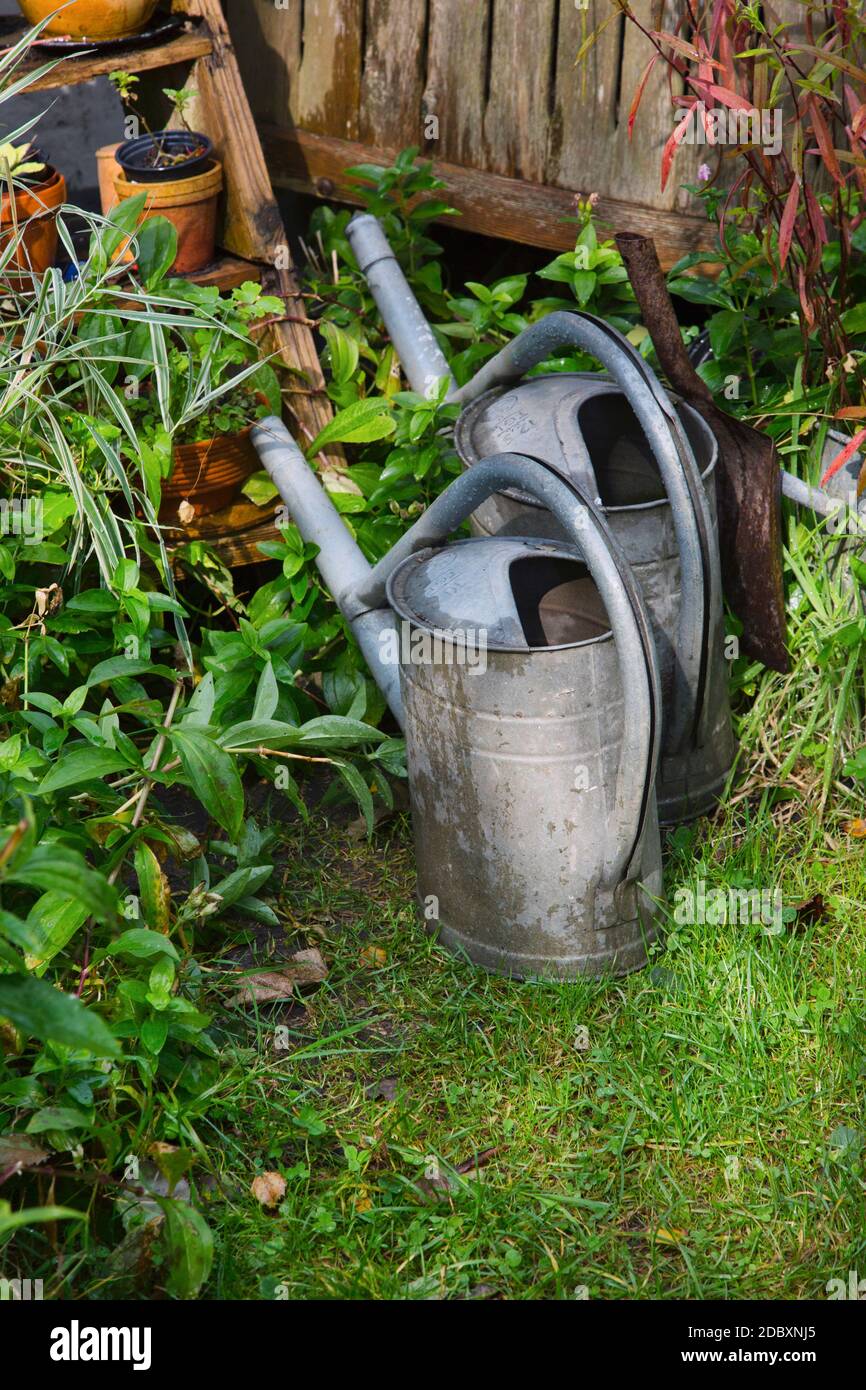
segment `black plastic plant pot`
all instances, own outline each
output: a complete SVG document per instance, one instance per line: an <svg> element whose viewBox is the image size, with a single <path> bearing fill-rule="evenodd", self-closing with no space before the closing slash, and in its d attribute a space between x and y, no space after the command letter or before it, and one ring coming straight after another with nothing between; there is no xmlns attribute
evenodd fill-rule
<svg viewBox="0 0 866 1390"><path fill-rule="evenodd" d="M213 144L206 135L182 130L170 130L157 132L124 142L118 149L115 156L127 181L139 183L158 183L191 177L205 171L213 158Z"/></svg>

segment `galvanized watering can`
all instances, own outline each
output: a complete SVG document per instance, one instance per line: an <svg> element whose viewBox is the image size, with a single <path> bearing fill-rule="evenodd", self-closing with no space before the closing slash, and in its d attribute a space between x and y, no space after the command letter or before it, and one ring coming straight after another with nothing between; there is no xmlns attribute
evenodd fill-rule
<svg viewBox="0 0 866 1390"><path fill-rule="evenodd" d="M690 819L711 809L723 787L734 757L725 656L714 475L717 450L714 436L694 409L672 401L627 338L601 320L584 313L554 313L525 331L482 368L471 382L459 389L376 219L363 213L349 223L348 236L413 389L423 393L444 376L451 381L450 401L465 406L455 429L455 444L466 468L497 452L514 450L555 466L597 504L635 573L651 617L661 674L664 720L657 790L660 820L664 825ZM475 534L565 538L558 520L519 486L492 495L472 515ZM609 374L560 373L526 379L526 373L558 351L578 347L602 362Z"/></svg>
<svg viewBox="0 0 866 1390"><path fill-rule="evenodd" d="M480 462L448 486L383 560L371 568L282 423L274 416L253 428L253 442L303 537L320 547L317 563L406 736L421 913L444 944L499 974L567 979L582 974L623 973L645 965L647 945L654 937L663 881L654 783L660 742L660 681L648 613L621 547L595 506L552 466L507 452ZM517 536L476 538L446 545L447 537L493 494L517 487L556 518L565 541Z"/></svg>

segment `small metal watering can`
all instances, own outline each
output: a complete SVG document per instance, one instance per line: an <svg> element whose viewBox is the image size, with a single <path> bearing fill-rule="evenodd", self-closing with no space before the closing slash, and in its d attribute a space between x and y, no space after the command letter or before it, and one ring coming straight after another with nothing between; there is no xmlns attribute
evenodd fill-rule
<svg viewBox="0 0 866 1390"><path fill-rule="evenodd" d="M421 914L445 945L498 974L568 979L581 974L623 973L645 965L647 944L654 938L662 888L660 843L654 789L660 737L660 685L651 627L639 589L618 543L596 507L553 467L512 453L481 461L448 487L372 570L282 423L273 416L253 428L253 442L302 536L320 547L317 564L406 735ZM524 537L475 538L445 546L448 536L495 493L516 487L556 518L566 542Z"/></svg>
<svg viewBox="0 0 866 1390"><path fill-rule="evenodd" d="M362 213L351 220L347 234L413 389L424 392L444 376L452 382L448 399L465 407L455 429L455 444L466 468L500 451L514 450L556 466L599 507L635 573L652 620L662 682L664 725L657 789L660 820L666 825L690 819L712 808L723 787L735 753L728 700L714 477L717 449L713 434L695 410L669 398L644 360L620 332L586 313L554 313L520 334L461 389L456 387L447 364L375 217ZM476 534L565 538L558 520L519 487L496 493L474 511L472 522ZM559 351L578 347L602 362L610 374L562 373L526 378L528 371Z"/></svg>

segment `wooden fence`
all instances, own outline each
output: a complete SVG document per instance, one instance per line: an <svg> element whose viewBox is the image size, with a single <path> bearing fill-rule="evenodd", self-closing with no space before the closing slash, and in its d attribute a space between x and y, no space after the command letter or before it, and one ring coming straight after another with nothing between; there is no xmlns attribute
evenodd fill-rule
<svg viewBox="0 0 866 1390"><path fill-rule="evenodd" d="M666 191L660 189L660 155L674 123L666 70L658 63L647 86L631 142L626 124L632 96L653 48L610 0L226 0L228 18L274 183L331 198L354 200L342 170L358 162L385 162L401 147L417 144L434 162L467 229L547 247L564 248L574 244L567 217L576 193L598 193L600 215L618 228L652 234L665 263L712 241L701 210L680 185L693 181L705 149L682 145ZM635 11L646 21L658 9L657 0L634 0ZM576 56L589 35L602 30L580 64ZM667 3L668 25L682 5Z"/></svg>

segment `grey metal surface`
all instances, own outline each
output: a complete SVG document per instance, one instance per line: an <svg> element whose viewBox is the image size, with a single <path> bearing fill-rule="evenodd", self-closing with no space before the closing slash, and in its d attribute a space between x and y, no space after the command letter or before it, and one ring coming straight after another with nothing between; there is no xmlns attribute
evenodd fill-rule
<svg viewBox="0 0 866 1390"><path fill-rule="evenodd" d="M571 474L592 478L601 509L635 572L651 617L661 673L665 729L657 786L661 823L678 823L710 810L723 788L735 751L730 719L721 593L713 588L707 606L704 680L697 720L688 729L688 739L671 727L670 714L676 701L682 582L679 541L661 470L647 443L641 423L617 384L598 375L568 373L528 378L516 387L494 389L470 403L459 419L454 437L462 460L470 468L497 448L520 447ZM473 528L481 535L531 535L562 540L563 534L554 520L519 489L493 497L473 514ZM691 407L675 404L679 429L688 438L704 494L706 527L717 554L714 473L717 449L711 432ZM678 466L669 458L668 470Z"/></svg>
<svg viewBox="0 0 866 1390"><path fill-rule="evenodd" d="M283 423L278 417L270 416L257 423L252 430L252 442L305 541L319 545L317 567L341 611L345 611L350 595L370 574L369 564ZM352 629L361 650L398 723L404 725L398 668L386 659L387 649L382 640L383 634L394 629L394 615L380 604L377 609L352 611Z"/></svg>
<svg viewBox="0 0 866 1390"><path fill-rule="evenodd" d="M661 856L654 790L660 738L660 684L648 615L628 564L600 514L556 469L515 454L485 460L453 482L372 572L281 422L271 417L254 429L253 441L302 535L320 546L319 570L362 644L375 678L385 686L380 637L398 630L385 596L400 607L401 622L457 640L456 628L489 621L483 673L458 662L401 658L400 670L422 914L449 947L502 974L562 978L640 968L655 932L662 889ZM526 541L475 540L440 549L447 536L494 492L519 485L557 517L569 546Z"/></svg>
<svg viewBox="0 0 866 1390"><path fill-rule="evenodd" d="M441 351L376 218L369 214L358 213L349 221L346 234L351 248L389 330L393 344L412 389L426 396L444 376L452 391L456 386L447 361Z"/></svg>
<svg viewBox="0 0 866 1390"><path fill-rule="evenodd" d="M664 758L659 775L660 813L665 824L692 818L713 807L735 755L728 706L714 478L695 459L694 446L706 446L708 431L695 412L675 406L643 358L619 331L590 314L554 312L524 331L485 365L468 384L451 390L448 399L465 407L455 434L465 464L500 450L516 450L556 464L600 504L640 574L654 626L662 665L665 712ZM520 381L533 367L566 347L579 347L603 362L628 402L623 421L636 420L639 436L616 440L613 471L610 448L602 460L586 441L578 417L587 401L587 383L604 379L571 375ZM432 375L441 376L441 353L418 328L424 317L392 256L387 279L375 277L374 297L393 341L405 344L410 359L403 364L412 386L420 391ZM519 488L514 496L492 499L472 521L479 532L561 536L561 532L521 497ZM375 270L389 258L388 242L377 222L367 215L354 235L370 247L358 262ZM668 498L641 495L647 476L647 442ZM620 495L605 502L595 480L603 466L619 475ZM629 447L637 462L629 489L625 456Z"/></svg>
<svg viewBox="0 0 866 1390"><path fill-rule="evenodd" d="M514 539L478 539L447 547L417 550L417 536L385 580L390 604L413 629L447 637L449 626L462 632L476 611L484 616L497 595L502 618L487 635L484 676L457 661L401 663L420 908L444 943L498 974L563 978L640 968L654 934L663 885L653 777L658 747L659 680L645 609L622 553L600 515L555 473L517 455L480 462L490 485L519 482L554 510L572 545ZM422 519L433 542L476 502L474 469L447 488L439 517Z"/></svg>

